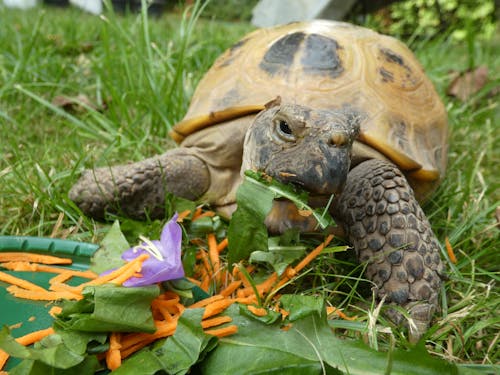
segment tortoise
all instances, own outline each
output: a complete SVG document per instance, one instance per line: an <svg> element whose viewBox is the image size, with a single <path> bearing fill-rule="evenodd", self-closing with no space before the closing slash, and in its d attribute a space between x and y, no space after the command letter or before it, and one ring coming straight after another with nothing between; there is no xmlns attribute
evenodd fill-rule
<svg viewBox="0 0 500 375"><path fill-rule="evenodd" d="M162 154L136 163L85 171L70 192L70 197L87 215L102 219L106 212L120 212L136 218L162 216L166 192L182 197L209 203L229 215L234 209L236 191L246 169L261 171L283 182L295 184L309 191L314 202L324 202L331 194L335 194L331 211L337 222L341 224L360 261L367 263L366 276L375 285L379 298L407 309L417 327L417 336L425 331L438 304L438 293L444 272L439 244L420 205L438 185L445 173L447 157L447 116L443 103L412 52L400 41L362 27L340 22L314 20L253 31L222 54L198 84L184 120L172 127L171 136L181 145ZM272 231L282 231L292 225L308 231L312 223L294 212L289 203L278 201L265 222Z"/></svg>

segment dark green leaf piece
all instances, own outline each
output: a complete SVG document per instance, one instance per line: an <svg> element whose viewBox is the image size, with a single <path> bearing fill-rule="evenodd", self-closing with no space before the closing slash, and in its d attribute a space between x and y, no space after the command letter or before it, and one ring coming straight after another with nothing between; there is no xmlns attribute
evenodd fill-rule
<svg viewBox="0 0 500 375"><path fill-rule="evenodd" d="M62 328L73 330L91 332L152 332L156 331L150 308L151 301L158 296L160 291L158 286L137 287L129 288L109 285L86 287L83 292L84 299L79 301L67 301L63 306L63 310L56 319L56 324Z"/></svg>
<svg viewBox="0 0 500 375"><path fill-rule="evenodd" d="M125 263L121 257L122 253L130 247L128 242L122 232L118 221L115 221L101 242L99 249L94 254L91 259L91 263L90 270L98 274L110 269L122 267L121 266Z"/></svg>

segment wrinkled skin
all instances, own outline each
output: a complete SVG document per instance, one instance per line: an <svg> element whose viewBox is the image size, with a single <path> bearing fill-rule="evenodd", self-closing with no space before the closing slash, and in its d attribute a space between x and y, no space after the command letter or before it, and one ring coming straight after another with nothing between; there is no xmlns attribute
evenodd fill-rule
<svg viewBox="0 0 500 375"><path fill-rule="evenodd" d="M260 170L282 182L296 184L315 195L330 195L341 191L345 182L350 165L351 154L353 141L359 132L359 124L356 117L351 114L340 111L316 110L297 105L283 104L272 107L258 115L246 135L244 149L242 171L249 169Z"/></svg>

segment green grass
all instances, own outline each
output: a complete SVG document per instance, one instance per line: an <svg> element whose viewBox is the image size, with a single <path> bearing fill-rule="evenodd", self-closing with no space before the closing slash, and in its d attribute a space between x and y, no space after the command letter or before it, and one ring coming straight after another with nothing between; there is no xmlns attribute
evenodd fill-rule
<svg viewBox="0 0 500 375"><path fill-rule="evenodd" d="M120 16L109 13L100 18L70 9L39 9L22 12L0 8L0 132L0 234L68 237L88 241L98 241L108 226L83 217L66 195L82 168L138 160L162 151L173 145L167 137L168 128L182 118L197 82L219 54L251 29L249 24L220 22L179 15L168 15L148 20L144 14ZM446 103L450 120L449 169L442 185L425 208L441 244L448 236L459 261L452 265L443 251L449 272L442 312L430 331L427 343L431 352L454 361L473 364L494 364L500 361L498 348L500 299L498 294L500 234L494 211L500 206L500 179L497 174L500 163L500 144L498 96L490 97L487 91L500 82L498 53L500 38L497 33L495 40L486 42L472 41L468 46L450 42L445 37L430 41L413 41L412 46ZM370 294L359 292L367 284L360 279L361 267L354 268L348 260L334 260L324 257L308 275L307 292L324 294L349 314L357 314L362 320L358 322L340 322L338 332L348 336L362 335L375 346L386 347L391 342L388 334L369 335L365 325L369 313L376 313L374 305L370 310ZM471 60L489 67L491 84L465 104L445 96L450 79L449 70L465 70ZM74 96L85 93L102 111L65 112L50 103L56 95ZM395 330L396 346L407 346L406 339ZM344 274L333 279L325 277L327 273Z"/></svg>

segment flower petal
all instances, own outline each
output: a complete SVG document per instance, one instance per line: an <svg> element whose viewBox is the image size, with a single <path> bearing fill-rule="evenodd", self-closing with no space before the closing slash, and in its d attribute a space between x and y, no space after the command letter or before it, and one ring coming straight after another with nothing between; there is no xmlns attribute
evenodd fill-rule
<svg viewBox="0 0 500 375"><path fill-rule="evenodd" d="M123 285L128 287L133 286L143 286L180 278L184 276L184 272L181 257L182 230L177 221L178 214L176 212L166 224L163 229L160 237L160 241L157 240L151 241L161 254L164 259L159 259L153 256L147 259L143 264L141 272L142 277L133 277L126 281ZM122 254L123 259L129 261L135 258L141 254L148 251L140 247L147 245L144 243L139 246L129 249Z"/></svg>

